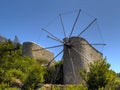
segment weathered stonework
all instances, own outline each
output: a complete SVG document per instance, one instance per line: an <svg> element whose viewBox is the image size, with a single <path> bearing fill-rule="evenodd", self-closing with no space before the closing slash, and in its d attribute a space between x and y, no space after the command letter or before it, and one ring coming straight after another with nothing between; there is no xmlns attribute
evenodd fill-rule
<svg viewBox="0 0 120 90"><path fill-rule="evenodd" d="M68 48L68 47L65 46L64 48L63 61L63 66L64 80L64 84L79 84L82 80L81 76L80 78L79 70L84 69L85 69L89 70L88 65L88 63L93 62L93 60L100 60L102 57L102 53L101 53L98 51L88 43L85 39L78 37L71 37L70 40L70 42L72 46Z"/></svg>
<svg viewBox="0 0 120 90"><path fill-rule="evenodd" d="M42 59L48 60L49 61L53 59L54 55L53 53L45 49L44 49L40 46L32 42L24 42L23 45L22 55L25 56L29 56L37 60Z"/></svg>

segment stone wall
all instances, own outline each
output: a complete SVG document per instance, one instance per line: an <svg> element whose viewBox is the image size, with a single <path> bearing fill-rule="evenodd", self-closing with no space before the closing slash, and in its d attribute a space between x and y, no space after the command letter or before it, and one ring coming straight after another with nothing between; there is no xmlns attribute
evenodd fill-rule
<svg viewBox="0 0 120 90"><path fill-rule="evenodd" d="M40 46L32 42L24 42L23 45L22 55L25 56L29 56L34 58L35 59L39 59L37 60L41 59L44 59L49 61L53 59L54 55L53 53L45 49L44 49Z"/></svg>
<svg viewBox="0 0 120 90"><path fill-rule="evenodd" d="M100 60L102 58L102 54L90 45L85 39L78 37L71 37L70 40L70 44L73 46L69 47L64 46L66 47L64 47L63 62L63 66L64 80L64 84L77 84L81 82L82 80L81 76L80 78L79 70L84 69L85 69L89 70L88 65L88 63L93 62L93 60Z"/></svg>

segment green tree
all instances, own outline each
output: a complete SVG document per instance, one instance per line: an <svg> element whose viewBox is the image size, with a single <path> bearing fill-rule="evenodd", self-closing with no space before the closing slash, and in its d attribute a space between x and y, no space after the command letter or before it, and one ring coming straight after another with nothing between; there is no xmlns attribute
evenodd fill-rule
<svg viewBox="0 0 120 90"><path fill-rule="evenodd" d="M89 90L99 90L97 89L103 90L101 89L99 88L105 88L103 89L108 88L105 90L113 90L117 87L118 83L117 78L118 80L116 73L109 69L110 68L110 64L105 61L107 60L103 59L101 60L97 60L92 63L89 64L89 71L84 70L80 71L80 74L81 76L84 80L87 85L88 89ZM110 89L111 88L113 89Z"/></svg>
<svg viewBox="0 0 120 90"><path fill-rule="evenodd" d="M22 54L22 48L20 44L17 44L17 48L16 48L14 43L10 41L4 43L0 43L0 84L3 86L7 84L9 86L14 86L14 85L21 87L26 85L26 87L32 88L36 86L38 83L43 82L44 82L44 73L46 73L46 68L42 66L39 64L38 63L35 59L28 57L23 57ZM17 84L18 84L20 85L15 85Z"/></svg>
<svg viewBox="0 0 120 90"><path fill-rule="evenodd" d="M30 68L30 73L29 71L28 76L24 84L24 85L23 89L28 90L33 89L37 89L35 88L41 87L41 85L44 81L44 76L46 72L46 68L42 66L41 66L38 64L33 64Z"/></svg>

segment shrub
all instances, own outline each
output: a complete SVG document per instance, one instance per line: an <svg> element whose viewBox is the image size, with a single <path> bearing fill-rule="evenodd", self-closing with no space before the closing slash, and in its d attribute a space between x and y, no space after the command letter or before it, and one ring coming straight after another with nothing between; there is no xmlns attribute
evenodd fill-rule
<svg viewBox="0 0 120 90"><path fill-rule="evenodd" d="M24 84L24 87L23 87L25 90L34 89L39 87L39 84L44 82L44 76L46 72L46 68L42 66L38 65L40 64L34 64L36 65L32 65L30 69L30 71L26 80Z"/></svg>
<svg viewBox="0 0 120 90"><path fill-rule="evenodd" d="M96 90L100 89L98 90L103 90L103 88L106 90L115 90L115 89L118 85L118 78L115 72L109 69L110 68L110 64L108 63L107 63L105 59L100 60L94 61L94 63L90 63L89 66L89 72L85 70L80 71L80 74L81 76L84 80L88 88L88 90Z"/></svg>

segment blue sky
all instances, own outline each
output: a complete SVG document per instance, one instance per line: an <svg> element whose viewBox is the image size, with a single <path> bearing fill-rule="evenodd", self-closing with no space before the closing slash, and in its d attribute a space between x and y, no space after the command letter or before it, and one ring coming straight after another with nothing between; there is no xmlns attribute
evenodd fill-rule
<svg viewBox="0 0 120 90"><path fill-rule="evenodd" d="M17 35L21 43L23 43L25 41L33 41L45 47L46 46L54 45L55 43L51 40L43 38L46 34L43 34L45 33L41 31L41 28L45 27L47 23L48 23L54 19L59 13L71 11L75 11L75 15L63 15L64 22L66 22L65 25L69 27L69 28L65 31L69 33L70 30L69 29L72 24L69 22L72 22L71 16L74 18L77 14L76 15L78 9L82 9L83 13L87 13L89 17L90 14L91 21L94 17L96 18L99 25L99 28L101 32L104 39L104 42L108 45L106 46L105 46L103 52L102 50L103 55L107 57L107 61L111 64L111 68L117 72L120 72L120 57L119 52L120 54L120 50L119 45L120 47L120 41L119 37L120 33L120 7L120 0L0 0L0 35L11 39L12 40L13 40L15 35ZM51 27L57 30L53 31L53 33L59 37L62 38L61 35L57 29L61 29L60 26L56 26L56 24L54 23L52 23ZM99 35L95 36L95 34L91 34L94 38L90 40L93 41ZM86 32L85 36L86 35L87 37L90 32ZM93 30L95 28L94 24L93 26ZM99 41L101 39L98 39L98 43ZM75 32L78 33L78 30ZM58 22L56 21L56 23L60 23ZM86 18L85 21L87 21ZM49 40L48 42L46 41Z"/></svg>

